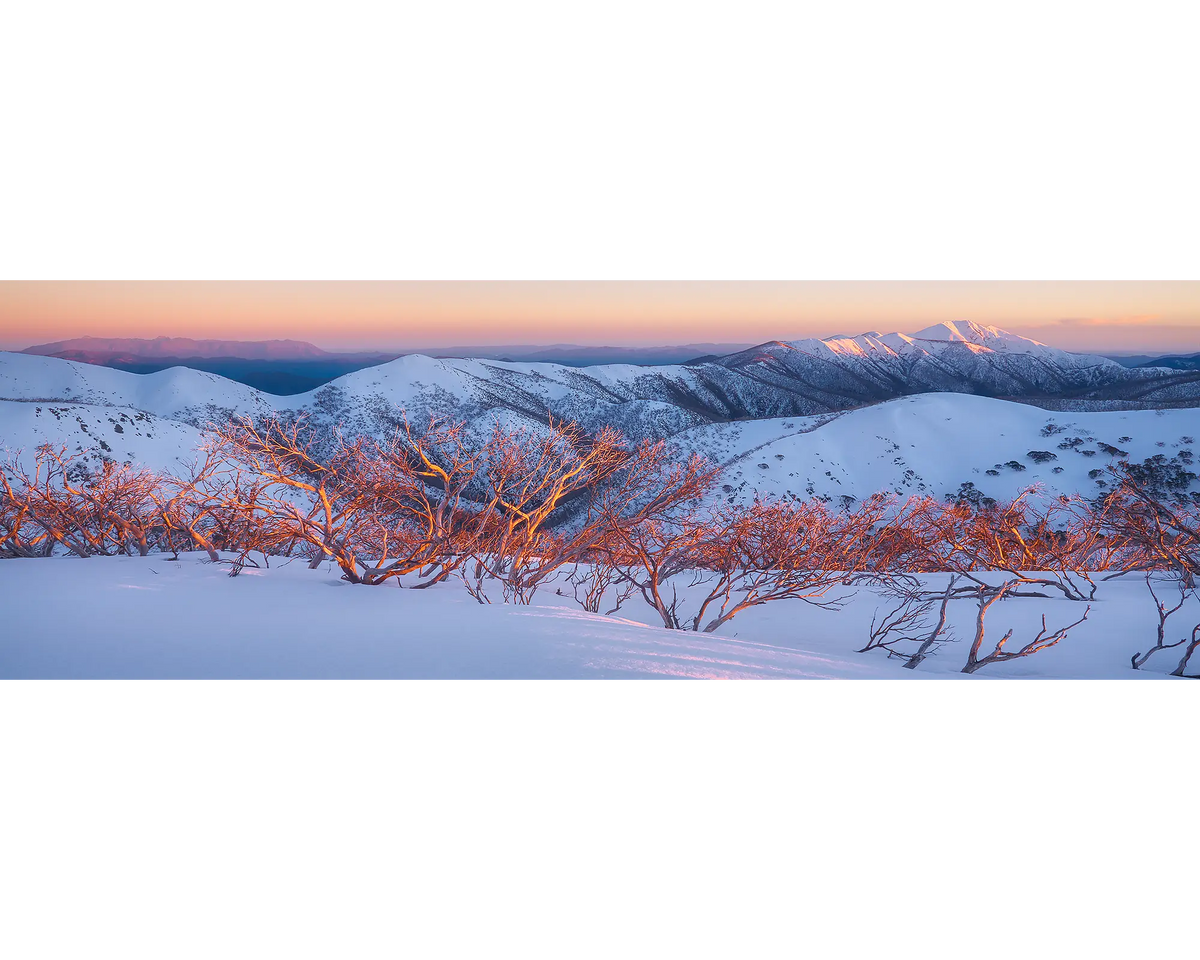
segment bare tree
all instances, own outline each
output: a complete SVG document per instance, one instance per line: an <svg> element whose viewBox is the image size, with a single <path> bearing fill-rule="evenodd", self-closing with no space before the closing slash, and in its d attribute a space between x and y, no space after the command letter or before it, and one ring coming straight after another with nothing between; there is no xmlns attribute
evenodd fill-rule
<svg viewBox="0 0 1200 960"><path fill-rule="evenodd" d="M479 602L488 602L484 581L490 578L501 584L505 601L527 604L540 585L565 565L578 563L619 527L634 525L697 499L711 481L713 470L699 457L674 464L665 443L643 442L630 447L617 431L607 427L595 436L586 435L574 424L551 421L548 432L535 436L526 431L503 431L498 425L484 455L482 507L476 516L470 572L462 579Z"/></svg>
<svg viewBox="0 0 1200 960"><path fill-rule="evenodd" d="M851 511L833 513L819 500L795 503L757 502L748 506L728 506L714 512L683 517L660 517L632 526L614 525L623 542L628 575L668 628L712 632L746 609L779 599L798 599L826 609L838 609L847 598L829 595L836 588L850 585L858 575L870 569L875 550L874 533L890 502L880 496ZM689 613L683 613L683 604L692 604Z"/></svg>
<svg viewBox="0 0 1200 960"><path fill-rule="evenodd" d="M886 501L880 498L839 514L833 514L818 500L793 504L757 503L721 525L721 535L702 541L702 565L715 575L709 591L700 600L691 629L712 632L748 608L781 599L798 599L826 609L839 609L847 597L829 595L834 588L847 584L854 574L863 569L870 552L870 536L885 510Z"/></svg>
<svg viewBox="0 0 1200 960"><path fill-rule="evenodd" d="M1116 488L1105 500L1106 524L1113 537L1119 539L1124 547L1123 570L1167 570L1176 572L1190 590L1196 586L1196 578L1200 571L1200 505L1171 503L1157 496L1130 471L1115 473L1117 479Z"/></svg>
<svg viewBox="0 0 1200 960"><path fill-rule="evenodd" d="M878 649L886 651L889 657L897 657L907 660L909 655L898 649L896 645L918 640L914 633L920 632L923 636L928 627L927 617L934 604L934 599L918 586L908 586L898 598L899 602L881 617L878 607L873 615L867 644L856 652L865 653Z"/></svg>
<svg viewBox="0 0 1200 960"><path fill-rule="evenodd" d="M1048 590L1075 601L1094 600L1096 585L1086 567L1098 549L1102 533L1087 503L1078 498L1056 498L1040 511L1034 510L1029 501L1037 489L1029 488L1011 502L982 506L961 502L947 503L928 498L909 503L907 523L911 569L959 573L965 582L957 590L966 597L987 584L978 574L987 571L1000 571L1012 582L1011 596L1046 597Z"/></svg>
<svg viewBox="0 0 1200 960"><path fill-rule="evenodd" d="M995 645L993 650L985 656L979 657L985 634L985 617L992 605L1011 593L1022 582L1018 580L1008 580L998 586L977 588L978 602L975 635L969 651L967 662L961 672L971 674L990 664L1029 656L1055 645L1067 636L1070 631L1084 622L1090 613L1090 604L1085 610L1082 616L1072 623L1052 631L1046 626L1046 617L1042 616L1042 628L1035 637L1018 650L1012 651L1004 649L1014 632L1010 628Z"/></svg>
<svg viewBox="0 0 1200 960"><path fill-rule="evenodd" d="M480 506L473 503L485 457L466 442L463 424L444 424L432 419L424 433L415 433L405 418L403 426L385 444L376 444L365 452L360 471L370 491L369 521L360 534L373 559L370 568L363 573L364 582L377 583L415 573L420 581L411 586L419 590L444 581L466 561L479 527L475 519Z"/></svg>
<svg viewBox="0 0 1200 960"><path fill-rule="evenodd" d="M258 522L246 525L244 532L259 534L259 543L242 545L266 551L273 545L308 546L310 554L309 566L315 569L324 558L336 562L346 581L364 583L356 538L369 510L369 486L361 475L363 439L348 443L338 437L332 454L326 458L316 453L316 438L303 421L287 424L272 419L259 424L244 418L216 429L212 449L221 457L256 475L253 501L239 503L237 513Z"/></svg>
<svg viewBox="0 0 1200 960"><path fill-rule="evenodd" d="M13 558L31 558L50 556L57 541L50 537L34 515L34 504L28 488L29 478L18 474L15 461L0 468L0 557Z"/></svg>
<svg viewBox="0 0 1200 960"><path fill-rule="evenodd" d="M80 557L134 553L145 556L156 546L160 523L151 495L161 480L147 471L104 461L96 471L87 470L65 448L43 445L37 449L32 474L14 457L3 471L2 546L13 555L49 555L55 544Z"/></svg>
<svg viewBox="0 0 1200 960"><path fill-rule="evenodd" d="M1190 592L1182 578L1174 580L1179 596L1178 602L1170 608L1158 597L1154 589L1151 574L1147 573L1145 579L1147 588L1155 604L1158 618L1156 643L1144 652L1131 655L1131 666L1136 670L1145 665L1152 655L1160 650L1173 648L1187 643L1186 637L1173 643L1165 643L1166 621L1184 606Z"/></svg>
<svg viewBox="0 0 1200 960"><path fill-rule="evenodd" d="M917 649L908 659L904 666L908 669L914 669L943 643L952 638L946 633L947 607L953 596L957 578L952 576L949 581L939 604L937 617L931 628L921 641Z"/></svg>
<svg viewBox="0 0 1200 960"><path fill-rule="evenodd" d="M116 553L131 555L147 556L157 545L162 528L161 517L155 507L153 496L161 481L159 476L147 470L115 465L106 460L97 476L78 491L90 501L95 514L104 518L110 525L109 537Z"/></svg>
<svg viewBox="0 0 1200 960"><path fill-rule="evenodd" d="M73 472L80 478L77 482L86 482L86 471L73 471L77 457L66 455L66 447L56 449L44 444L37 450L32 474L27 473L19 466L14 466L13 472L21 490L32 521L40 528L46 538L80 558L112 553L109 538L112 526L97 509L95 499L84 496L68 477Z"/></svg>
<svg viewBox="0 0 1200 960"><path fill-rule="evenodd" d="M599 548L576 563L566 580L571 586L573 599L587 612L600 613L607 595L612 606L602 612L609 616L616 614L638 588L637 584L623 571L612 551Z"/></svg>
<svg viewBox="0 0 1200 960"><path fill-rule="evenodd" d="M1195 675L1190 675L1186 674L1186 670L1189 664L1190 659L1197 648L1200 644L1200 624L1197 624L1192 631L1190 640L1176 668L1171 675L1181 677L1188 676L1192 678L1200 678Z"/></svg>
<svg viewBox="0 0 1200 960"><path fill-rule="evenodd" d="M161 523L163 546L177 557L180 549L194 548L206 552L213 563L220 560L216 545L214 517L228 501L236 486L232 479L222 473L225 463L215 451L208 450L203 461L192 464L185 477L165 476L148 490L148 495L155 505Z"/></svg>
<svg viewBox="0 0 1200 960"><path fill-rule="evenodd" d="M708 517L694 513L675 515L669 514L646 517L636 524L612 526L614 542L612 555L625 580L633 584L648 605L654 609L667 629L684 629L677 581L684 573L693 573L693 587L700 576L700 546L706 536L712 536L712 525Z"/></svg>
<svg viewBox="0 0 1200 960"><path fill-rule="evenodd" d="M904 668L914 669L940 646L953 639L946 627L948 606L954 595L957 577L951 576L940 598L915 583L908 583L894 593L901 602L879 620L878 610L872 620L868 644L857 652L863 653L876 649L885 649L889 656L904 660ZM901 645L916 642L917 648L910 652ZM936 605L937 615L931 622L929 615Z"/></svg>
<svg viewBox="0 0 1200 960"><path fill-rule="evenodd" d="M1186 596L1195 594L1200 566L1200 504L1180 498L1169 500L1154 491L1140 471L1125 463L1113 470L1117 486L1107 499L1106 519L1115 539L1123 543L1123 566L1125 570L1167 571L1180 592L1180 603L1168 609L1155 595L1147 575L1147 583L1157 608L1158 620L1156 644L1145 652L1131 657L1131 665L1138 670L1156 651L1186 644L1182 657L1172 676L1185 676L1190 659L1200 641L1200 625L1193 628L1190 639L1168 644L1165 640L1165 620L1181 607Z"/></svg>

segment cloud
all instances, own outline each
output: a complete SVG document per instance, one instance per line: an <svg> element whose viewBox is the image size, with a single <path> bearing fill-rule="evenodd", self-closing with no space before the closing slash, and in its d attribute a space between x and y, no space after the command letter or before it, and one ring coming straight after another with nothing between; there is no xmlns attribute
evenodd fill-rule
<svg viewBox="0 0 1200 960"><path fill-rule="evenodd" d="M1112 326L1132 326L1153 324L1161 320L1160 315L1147 314L1121 317L1070 317L1058 318L1044 325L1048 327L1056 326L1069 327Z"/></svg>

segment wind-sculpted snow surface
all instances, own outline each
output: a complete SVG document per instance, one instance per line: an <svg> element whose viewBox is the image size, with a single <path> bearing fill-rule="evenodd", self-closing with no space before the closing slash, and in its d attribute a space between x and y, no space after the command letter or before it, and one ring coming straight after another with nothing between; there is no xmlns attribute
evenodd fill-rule
<svg viewBox="0 0 1200 960"><path fill-rule="evenodd" d="M0 633L0 678L264 678L268 677L507 678L960 678L975 605L963 602L953 609L951 627L960 641L947 643L914 671L879 650L860 655L873 614L889 601L864 588L841 610L823 610L796 599L751 609L712 635L667 630L651 624L652 610L631 603L613 618L584 612L548 589L531 606L479 605L454 581L425 591L353 586L339 579L336 569L309 570L301 561L272 560L270 569L246 569L237 579L193 553L173 562L163 556L11 560L0 563L0 608L5 611L6 629ZM1058 645L1029 658L991 665L976 677L1152 678L1164 676L1174 660L1163 656L1139 671L1130 670L1129 657L1153 630L1154 611L1143 583L1137 579L1106 584L1090 619ZM1065 600L1019 600L999 604L994 614L996 634L1013 626L1021 636L1034 631L1043 612L1054 622L1078 618L1080 604ZM928 578L936 589L946 579Z"/></svg>

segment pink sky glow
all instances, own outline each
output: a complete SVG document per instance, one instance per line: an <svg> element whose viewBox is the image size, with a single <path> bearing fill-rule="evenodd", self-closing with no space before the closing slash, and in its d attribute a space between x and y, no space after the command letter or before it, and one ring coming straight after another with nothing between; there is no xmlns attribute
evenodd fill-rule
<svg viewBox="0 0 1200 960"><path fill-rule="evenodd" d="M407 282L199 282L195 281L31 282L0 282L0 349L21 349L32 344L84 336L307 340L328 350L402 350L463 345L567 343L622 346L765 341L858 334L870 330L912 332L941 321L968 320L993 325L1069 350L1136 352L1200 351L1200 281L1162 282L805 282Z"/></svg>

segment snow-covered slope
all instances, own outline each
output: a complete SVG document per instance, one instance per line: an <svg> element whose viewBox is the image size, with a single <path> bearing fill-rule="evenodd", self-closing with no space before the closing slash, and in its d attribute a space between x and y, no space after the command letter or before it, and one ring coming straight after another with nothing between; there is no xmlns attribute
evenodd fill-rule
<svg viewBox="0 0 1200 960"><path fill-rule="evenodd" d="M415 424L433 415L472 422L486 430L498 417L510 424L544 425L548 413L580 422L587 430L614 423L632 437L671 437L684 453L697 450L726 466L718 486L722 500L772 496L864 497L879 490L946 495L971 482L985 496L1003 498L1034 482L1053 492L1097 492L1111 454L1097 444L1104 443L1139 461L1160 453L1189 462L1191 444L1180 438L1200 435L1200 412L1193 408L1151 411L1053 413L1036 406L959 393L932 392L830 413L825 405L809 416L787 412L800 393L771 385L769 372L779 373L782 360L762 359L742 380L758 392L757 408L773 415L732 420L697 399L698 385L716 365L656 367L613 365L580 369L551 364L407 357L350 374L307 394L278 398L208 373L179 368L139 375L52 358L0 353L0 449L33 451L39 443L65 444L70 451L173 470L192 456L206 424L236 415L304 414L320 425L380 436L397 424L405 411ZM777 346L794 374L800 363L860 363L861 384L885 363L923 368L982 357L993 371L1008 361L1044 364L1063 376L1124 369L1101 358L1077 357L994 329L943 325L912 337L895 334L828 340ZM725 406L733 407L734 386L726 383Z"/></svg>
<svg viewBox="0 0 1200 960"><path fill-rule="evenodd" d="M532 423L544 422L549 414L579 422L586 430L612 424L633 437L666 437L697 426L734 420L820 415L921 393L946 392L1019 399L1075 409L1200 405L1200 372L1125 368L1105 358L1072 354L990 327L956 322L936 325L914 335L869 333L858 337L769 343L709 362L648 367L618 364L578 368L552 364L409 356L343 376L309 393L288 397L269 395L208 373L178 367L142 376L53 358L0 353L0 399L106 404L131 408L198 426L237 413L304 412L322 422L358 432L381 433L395 425L400 407L418 422L432 415L469 421L502 411Z"/></svg>
<svg viewBox="0 0 1200 960"><path fill-rule="evenodd" d="M1194 439L1200 435L1200 412L1192 409L1090 413L1051 413L1027 404L954 394L928 394L896 400L826 418L779 419L707 426L688 431L673 439L683 448L700 450L723 467L714 496L723 501L743 502L760 497L852 497L860 500L878 491L953 497L963 483L971 483L981 494L1001 501L1032 485L1040 485L1047 494L1100 492L1109 479L1104 468L1118 458L1142 461L1160 453L1194 471Z"/></svg>
<svg viewBox="0 0 1200 960"><path fill-rule="evenodd" d="M767 343L719 361L722 366L782 390L791 390L834 409L921 392L953 392L1015 398L1074 397L1127 389L1132 384L1145 385L1145 373L1129 370L1106 358L1068 353L998 329L971 323L941 323L912 335L868 333L858 337Z"/></svg>
<svg viewBox="0 0 1200 960"><path fill-rule="evenodd" d="M1141 578L1101 583L1089 620L1054 647L1027 658L992 665L967 678L961 673L976 606L968 601L953 605L949 621L952 640L912 672L881 651L859 655L876 608L890 609L890 601L868 588L859 589L840 610L823 610L799 600L778 601L744 612L710 635L668 630L654 624L653 611L640 600L630 601L613 618L586 613L551 588L540 590L531 606L476 604L454 580L424 591L350 585L338 579L337 570L310 570L305 563L273 561L269 569L248 569L234 579L196 553L174 562L158 557L10 560L0 563L0 609L6 612L5 630L0 631L0 678L270 677L511 678L955 678L970 682L992 677L1161 678L1179 662L1175 650L1159 654L1141 671L1130 670L1129 656L1153 645L1155 615ZM1064 599L1024 599L998 604L988 618L997 635L1012 626L1017 640L1035 635L1043 613L1051 625L1067 624L1081 616L1080 605ZM1194 624L1200 612L1191 600L1179 619ZM945 577L924 578L939 587Z"/></svg>
<svg viewBox="0 0 1200 960"><path fill-rule="evenodd" d="M1121 366L1106 358L1067 352L1003 330L994 326L980 324L970 321L941 322L913 334L910 338L900 334L890 335L918 344L921 349L936 351L944 344L965 343L977 351L990 351L1000 353L1014 353L1047 358L1066 366L1076 365L1083 366L1110 365Z"/></svg>
<svg viewBox="0 0 1200 960"><path fill-rule="evenodd" d="M198 424L232 410L252 414L271 410L276 399L247 386L213 374L184 367L175 367L149 374L134 374L101 366L53 358L0 351L0 400L59 402L125 407L144 411L160 417Z"/></svg>
<svg viewBox="0 0 1200 960"><path fill-rule="evenodd" d="M178 473L196 458L202 439L202 432L195 427L177 420L159 417L130 407L83 404L0 401L0 463L15 454L29 467L38 447L46 443L56 449L62 446L84 466L94 470L103 459L140 465L158 472Z"/></svg>

